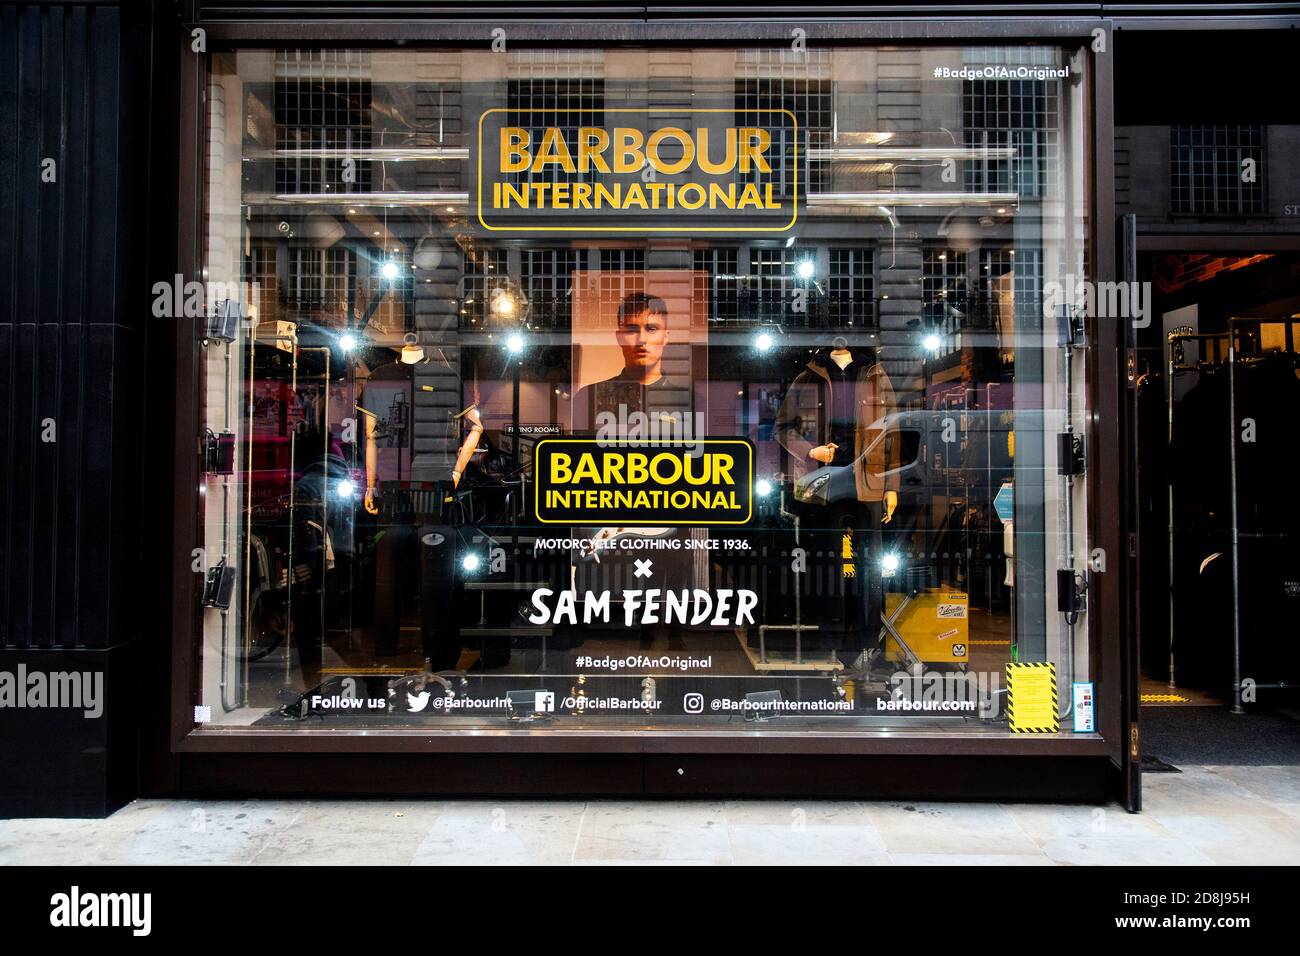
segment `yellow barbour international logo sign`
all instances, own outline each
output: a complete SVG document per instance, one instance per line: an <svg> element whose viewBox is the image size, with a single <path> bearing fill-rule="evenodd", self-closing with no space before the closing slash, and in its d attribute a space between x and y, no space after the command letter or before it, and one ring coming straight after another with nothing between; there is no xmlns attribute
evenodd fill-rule
<svg viewBox="0 0 1300 956"><path fill-rule="evenodd" d="M675 109L673 121L657 121L660 111L628 108L602 109L600 123L562 125L554 110L497 108L484 111L478 120L476 213L482 226L490 231L675 232L787 232L796 224L800 194L799 122L791 111L780 109L733 109Z"/></svg>
<svg viewBox="0 0 1300 956"><path fill-rule="evenodd" d="M625 445L580 437L539 441L534 452L534 510L538 523L601 526L667 526L742 525L752 519L754 448L745 439L702 439L692 443L645 441Z"/></svg>

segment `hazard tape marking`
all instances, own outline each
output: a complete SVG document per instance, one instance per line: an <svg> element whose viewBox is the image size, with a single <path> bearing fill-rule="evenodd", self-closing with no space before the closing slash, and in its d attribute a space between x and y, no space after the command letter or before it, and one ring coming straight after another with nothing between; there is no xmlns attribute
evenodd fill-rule
<svg viewBox="0 0 1300 956"><path fill-rule="evenodd" d="M1034 733L1053 734L1059 732L1060 719L1054 664L1049 662L1011 663L1006 664L1007 684L1007 712L1011 731L1017 733ZM1027 676L1032 673L1039 673L1046 672L1051 701L1039 699L1039 694L1033 694L1034 699L1027 701L1025 692L1020 695L1020 719L1017 718L1017 698L1015 694L1016 674ZM1020 723L1031 720L1035 723ZM1044 713L1045 704L1049 709Z"/></svg>

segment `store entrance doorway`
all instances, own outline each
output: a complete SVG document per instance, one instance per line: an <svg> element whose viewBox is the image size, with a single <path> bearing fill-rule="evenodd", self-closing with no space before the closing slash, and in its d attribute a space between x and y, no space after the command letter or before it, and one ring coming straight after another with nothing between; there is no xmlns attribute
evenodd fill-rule
<svg viewBox="0 0 1300 956"><path fill-rule="evenodd" d="M1300 660L1293 642L1300 616L1300 482L1285 464L1295 458L1295 415L1300 406L1300 253L1280 251L1151 252L1138 256L1138 278L1151 283L1151 324L1138 332L1133 379L1135 394L1138 576L1143 772L1167 771L1182 763L1300 763Z"/></svg>

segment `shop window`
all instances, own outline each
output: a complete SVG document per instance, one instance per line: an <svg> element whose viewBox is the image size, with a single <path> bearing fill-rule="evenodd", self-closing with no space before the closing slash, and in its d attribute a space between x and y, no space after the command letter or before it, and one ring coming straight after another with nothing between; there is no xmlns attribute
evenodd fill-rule
<svg viewBox="0 0 1300 956"><path fill-rule="evenodd" d="M1172 213L1180 215L1238 216L1263 213L1265 199L1265 146L1264 127L1259 125L1217 126L1171 126L1171 179Z"/></svg>
<svg viewBox="0 0 1300 956"><path fill-rule="evenodd" d="M529 306L528 324L535 328L567 328L571 323L574 274L578 263L578 251L565 247L521 249L521 281Z"/></svg>
<svg viewBox="0 0 1300 956"><path fill-rule="evenodd" d="M459 315L461 328L485 328L490 315L491 297L493 290L501 287L507 276L507 253L505 249L488 247L464 252L462 258L463 266L462 291Z"/></svg>
<svg viewBox="0 0 1300 956"><path fill-rule="evenodd" d="M695 289L694 301L703 311L704 318L708 323L721 326L735 324L740 321L739 294L741 277L737 273L739 261L739 251L735 248L716 248L694 249L693 254L693 269Z"/></svg>
<svg viewBox="0 0 1300 956"><path fill-rule="evenodd" d="M620 303L629 296L644 292L645 250L640 248L599 249L599 269L597 275L598 300L604 309L611 314L616 312Z"/></svg>
<svg viewBox="0 0 1300 956"><path fill-rule="evenodd" d="M602 62L598 53L534 51L513 54L511 68L516 75L507 81L506 98L509 125L523 128L528 131L534 148L538 147L548 128L558 128L567 143L576 143L580 127L600 127L604 125L605 83L599 73ZM525 170L513 176L514 183L586 181L592 173L566 173L559 165L548 165L544 171Z"/></svg>
<svg viewBox="0 0 1300 956"><path fill-rule="evenodd" d="M370 163L359 157L372 145L371 116L372 89L369 74L369 55L363 52L335 50L307 51L282 49L275 54L276 77L274 90L276 150L291 152L276 159L275 186L278 193L366 192L370 190ZM339 151L356 152L359 156L347 164ZM327 155L318 158L310 155L310 151L326 151Z"/></svg>
<svg viewBox="0 0 1300 956"><path fill-rule="evenodd" d="M833 134L834 84L830 76L831 62L829 50L809 50L800 54L784 51L754 51L737 57L738 76L735 82L736 122L767 129L776 145L789 160L780 164L777 186L782 195L792 195L794 187L792 173L796 147L792 130L762 110L788 110L796 117L799 130L798 140L800 188L805 193L821 192L829 184L829 164L823 160L812 160L805 151L828 146Z"/></svg>
<svg viewBox="0 0 1300 956"><path fill-rule="evenodd" d="M832 248L829 253L828 302L828 323L833 326L868 328L876 326L874 259L872 250L861 248Z"/></svg>
<svg viewBox="0 0 1300 956"><path fill-rule="evenodd" d="M279 288L277 254L277 243L267 238L250 242L244 260L244 273L248 278L252 289L256 290L256 298L252 303L258 315L265 321L273 321L281 317L279 303Z"/></svg>
<svg viewBox="0 0 1300 956"><path fill-rule="evenodd" d="M967 326L979 329L989 329L997 327L1000 317L1011 304L1015 289L1010 284L1014 276L1015 256L1011 254L1010 247L1002 248L980 248L979 253L980 271L977 277L977 294Z"/></svg>
<svg viewBox="0 0 1300 956"><path fill-rule="evenodd" d="M808 327L812 314L814 323L820 299L815 296L816 272L816 255L814 250L797 248L772 248L755 246L750 249L749 274L742 283L742 314L751 322Z"/></svg>
<svg viewBox="0 0 1300 956"><path fill-rule="evenodd" d="M202 493L193 498L209 573L195 635L182 635L196 675L196 719L232 734L315 732L540 737L550 734L892 734L916 726L933 735L1009 735L1007 664L1055 665L1058 700L1091 675L1096 618L1060 612L1057 572L1091 553L1088 483L1060 477L1058 432L1088 429L1091 349L1065 349L1040 330L1044 275L1087 275L1090 196L1072 158L1086 155L1087 82L899 83L927 60L1086 66L1086 56L1048 46L1025 50L893 45L877 50L514 49L399 48L289 52L223 50L207 58L211 142L204 270L250 285L249 322L215 326L195 344L203 377L193 435L204 450ZM801 203L794 226L729 208L526 209L488 233L473 210L477 123L482 111L505 109L536 134L633 123L618 103L644 128L682 125L692 103L746 123L764 106L795 111L808 145L829 147L808 168L812 193L837 181L835 201ZM985 144L1015 148L1015 156L966 163L969 188L1029 195L1043 202L945 202L937 164L908 169L908 157ZM918 672L965 696L956 710L895 709L901 678ZM339 150L366 148L371 152L346 203L320 196L341 187ZM680 186L696 181L685 169L658 180ZM870 193L887 187L898 195L883 209ZM646 449L671 449L651 467Z"/></svg>
<svg viewBox="0 0 1300 956"><path fill-rule="evenodd" d="M1059 80L976 79L962 81L962 118L966 145L978 148L1012 148L1015 152L1010 158L981 158L965 161L965 189L974 192L1014 192L1023 197L1041 198L1053 192L1058 163L1060 108Z"/></svg>
<svg viewBox="0 0 1300 956"><path fill-rule="evenodd" d="M937 344L927 350L938 355L945 355L959 348L957 335L967 321L969 309L967 263L967 254L951 247L927 247L924 251L922 285L923 317L925 334L937 336Z"/></svg>
<svg viewBox="0 0 1300 956"><path fill-rule="evenodd" d="M346 312L350 270L355 280L356 256L347 249L336 247L321 249L313 247L294 246L287 250L288 268L287 303L292 311L316 315L329 324L340 324Z"/></svg>

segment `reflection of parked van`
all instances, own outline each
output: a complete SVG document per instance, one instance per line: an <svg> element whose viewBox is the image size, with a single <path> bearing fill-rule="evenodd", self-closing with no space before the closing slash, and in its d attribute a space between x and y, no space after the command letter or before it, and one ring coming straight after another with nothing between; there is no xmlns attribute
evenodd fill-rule
<svg viewBox="0 0 1300 956"><path fill-rule="evenodd" d="M858 485L854 469L863 468L880 441L894 442L891 454L900 464L886 473L899 496L899 508L915 507L931 496L949 493L960 486L966 495L977 498L995 492L1001 483L1011 479L1013 470L1013 413L1005 409L960 410L956 409L900 411L881 418L869 428L862 453L850 465L820 467L802 476L795 484L795 499L811 503L826 504L856 500ZM1018 416L1022 429L1029 425L1036 432L1042 431L1043 413L1021 411Z"/></svg>

